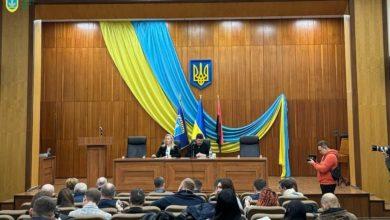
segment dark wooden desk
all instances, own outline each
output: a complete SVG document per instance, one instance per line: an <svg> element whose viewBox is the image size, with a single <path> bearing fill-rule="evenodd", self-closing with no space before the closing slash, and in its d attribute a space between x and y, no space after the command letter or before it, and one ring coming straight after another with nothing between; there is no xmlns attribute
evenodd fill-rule
<svg viewBox="0 0 390 220"><path fill-rule="evenodd" d="M130 158L114 160L114 174L113 181L118 191L128 191L138 187L148 191L154 190L153 179L159 176L164 176L166 183L166 188L171 191L176 191L181 181L187 177L196 178L202 181L203 185L203 190L210 192L214 190L213 184L216 178L231 178L235 185L236 191L252 191L254 179L259 178L268 179L267 162L267 158L226 158L208 159L191 159L187 158L175 159L153 159L149 158L143 159Z"/></svg>

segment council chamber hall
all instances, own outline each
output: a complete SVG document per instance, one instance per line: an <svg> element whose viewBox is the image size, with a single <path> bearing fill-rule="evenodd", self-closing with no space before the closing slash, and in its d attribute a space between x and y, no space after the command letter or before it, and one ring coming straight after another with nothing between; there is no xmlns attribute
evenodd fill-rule
<svg viewBox="0 0 390 220"><path fill-rule="evenodd" d="M5 0L1 2L0 33L0 219L203 219L228 220L249 219L390 219L390 111L389 30L390 0L204 0Z"/></svg>

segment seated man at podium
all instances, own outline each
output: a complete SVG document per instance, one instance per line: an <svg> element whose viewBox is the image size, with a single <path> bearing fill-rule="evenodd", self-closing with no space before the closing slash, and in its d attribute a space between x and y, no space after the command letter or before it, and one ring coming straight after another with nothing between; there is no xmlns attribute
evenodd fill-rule
<svg viewBox="0 0 390 220"><path fill-rule="evenodd" d="M164 143L160 146L156 155L152 155L152 157L159 157L157 158L164 157L169 157L167 158L174 157L179 158L180 156L179 148L178 146L174 144L174 139L172 135L171 134L167 134L164 139Z"/></svg>
<svg viewBox="0 0 390 220"><path fill-rule="evenodd" d="M209 156L209 154L210 146L209 146L204 142L204 138L203 134L200 133L196 135L196 137L195 141L191 143L188 147L188 150L186 154L186 157L191 157L204 158L208 156Z"/></svg>

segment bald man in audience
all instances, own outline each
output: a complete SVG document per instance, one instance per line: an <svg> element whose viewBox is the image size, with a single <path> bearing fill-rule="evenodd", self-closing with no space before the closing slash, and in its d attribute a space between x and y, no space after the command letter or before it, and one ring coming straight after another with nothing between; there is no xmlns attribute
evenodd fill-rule
<svg viewBox="0 0 390 220"><path fill-rule="evenodd" d="M108 182L107 178L103 177L101 177L97 179L96 186L98 190L101 190L101 187L107 183L108 183Z"/></svg>
<svg viewBox="0 0 390 220"><path fill-rule="evenodd" d="M52 198L54 195L55 197L55 189L53 185L51 184L45 184L41 187L41 191L45 191L51 193Z"/></svg>
<svg viewBox="0 0 390 220"><path fill-rule="evenodd" d="M111 183L107 183L101 187L101 198L98 204L98 207L101 208L115 208L121 211L123 210L122 203L120 200L114 199L115 193L116 195L116 190L115 186Z"/></svg>
<svg viewBox="0 0 390 220"><path fill-rule="evenodd" d="M356 220L357 218L355 215L342 208L341 207L338 199L334 194L330 193L327 193L322 196L321 200L321 204L323 211L318 218L318 219L322 220L331 219L339 219L352 220Z"/></svg>
<svg viewBox="0 0 390 220"><path fill-rule="evenodd" d="M156 201L155 201L150 205L155 206L156 206L163 210L170 205L175 205L190 206L200 204L204 202L204 200L200 197L194 194L193 191L195 187L195 184L193 180L189 178L185 178L181 183L177 192L173 195L167 196Z"/></svg>

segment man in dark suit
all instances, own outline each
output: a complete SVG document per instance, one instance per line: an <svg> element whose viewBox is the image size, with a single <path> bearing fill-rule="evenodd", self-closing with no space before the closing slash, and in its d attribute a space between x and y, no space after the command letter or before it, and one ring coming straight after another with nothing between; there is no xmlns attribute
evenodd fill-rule
<svg viewBox="0 0 390 220"><path fill-rule="evenodd" d="M186 157L191 157L204 158L208 156L209 156L209 154L210 146L205 143L203 134L200 133L196 135L196 137L195 142L193 142L188 146L189 148L186 154Z"/></svg>
<svg viewBox="0 0 390 220"><path fill-rule="evenodd" d="M195 187L195 184L193 180L189 178L185 178L182 182L177 193L169 196L166 196L156 201L152 202L151 206L156 206L163 210L170 205L175 205L190 206L200 204L204 202L204 200L200 197L194 194L193 191Z"/></svg>

